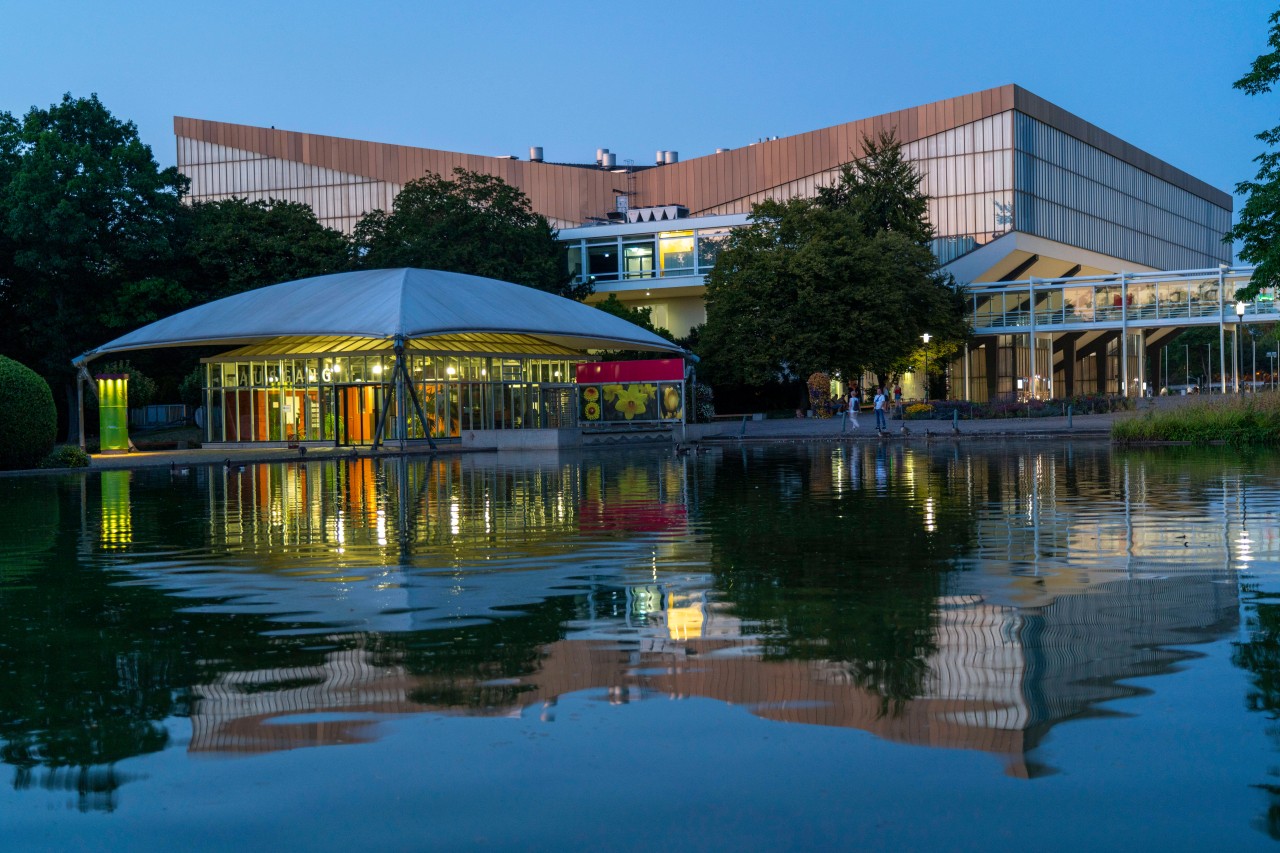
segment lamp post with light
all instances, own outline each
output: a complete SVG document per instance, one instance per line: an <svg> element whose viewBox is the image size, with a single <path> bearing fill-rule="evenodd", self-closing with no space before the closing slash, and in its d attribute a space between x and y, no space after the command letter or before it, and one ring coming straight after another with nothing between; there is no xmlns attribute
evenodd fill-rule
<svg viewBox="0 0 1280 853"><path fill-rule="evenodd" d="M924 374L923 379L924 399L926 403L929 399L928 378L928 344L931 338L930 334L926 332L921 336L924 343Z"/></svg>
<svg viewBox="0 0 1280 853"><path fill-rule="evenodd" d="M1233 359L1233 378L1234 390L1236 394L1240 394L1239 375L1239 363L1241 358L1240 343L1240 330L1246 308L1245 302L1240 301L1236 301L1235 306L1235 311L1237 319L1237 323L1234 336Z"/></svg>

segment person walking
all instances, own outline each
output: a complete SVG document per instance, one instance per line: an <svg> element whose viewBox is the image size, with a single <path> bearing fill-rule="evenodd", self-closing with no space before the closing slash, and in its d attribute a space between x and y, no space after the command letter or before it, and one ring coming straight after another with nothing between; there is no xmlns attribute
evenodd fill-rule
<svg viewBox="0 0 1280 853"><path fill-rule="evenodd" d="M878 432L887 430L887 424L885 416L885 410L888 400L888 396L885 388L881 387L877 389L873 402L873 406L876 420L876 428Z"/></svg>
<svg viewBox="0 0 1280 853"><path fill-rule="evenodd" d="M861 402L856 387L848 392L845 410L846 423L854 430L859 429L858 414ZM844 430L845 425L842 425L842 433Z"/></svg>

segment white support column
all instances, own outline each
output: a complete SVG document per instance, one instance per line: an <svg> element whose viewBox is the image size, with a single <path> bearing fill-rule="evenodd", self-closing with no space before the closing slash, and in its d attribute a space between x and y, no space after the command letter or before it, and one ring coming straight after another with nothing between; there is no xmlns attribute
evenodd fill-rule
<svg viewBox="0 0 1280 853"><path fill-rule="evenodd" d="M970 365L971 353L969 343L967 340L963 345L964 359L964 385L965 387L963 400L972 401L972 395L970 373Z"/></svg>
<svg viewBox="0 0 1280 853"><path fill-rule="evenodd" d="M1127 399L1130 395L1128 368L1128 314L1127 273L1121 272L1121 320L1120 377L1123 388L1122 395Z"/></svg>
<svg viewBox="0 0 1280 853"><path fill-rule="evenodd" d="M1227 391L1227 382L1225 366L1225 332L1224 328L1225 310L1225 304L1224 291L1225 287L1224 276L1224 267L1220 265L1218 275L1218 301L1219 313L1218 317L1220 357L1219 361L1220 371L1220 383L1221 393L1225 395ZM1210 385L1212 380L1210 375Z"/></svg>
<svg viewBox="0 0 1280 853"><path fill-rule="evenodd" d="M1029 360L1028 397L1036 396L1036 383L1037 368L1036 361L1036 329L1034 277L1028 277L1029 328Z"/></svg>

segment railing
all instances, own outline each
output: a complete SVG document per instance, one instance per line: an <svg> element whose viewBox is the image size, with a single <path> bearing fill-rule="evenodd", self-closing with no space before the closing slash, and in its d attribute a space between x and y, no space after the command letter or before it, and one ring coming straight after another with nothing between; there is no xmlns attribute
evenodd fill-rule
<svg viewBox="0 0 1280 853"><path fill-rule="evenodd" d="M977 284L969 286L968 293L972 303L970 318L976 330L1029 330L1043 327L1148 325L1165 322L1177 325L1204 325L1256 321L1273 322L1280 318L1274 289L1266 289L1253 300L1243 304L1243 315L1238 313L1234 293L1248 284L1254 268L1217 269L1116 275Z"/></svg>

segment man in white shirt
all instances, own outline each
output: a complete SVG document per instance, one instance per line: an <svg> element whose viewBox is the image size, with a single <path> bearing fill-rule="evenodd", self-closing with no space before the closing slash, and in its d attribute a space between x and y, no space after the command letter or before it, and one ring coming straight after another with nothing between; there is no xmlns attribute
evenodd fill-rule
<svg viewBox="0 0 1280 853"><path fill-rule="evenodd" d="M887 430L887 426L885 414L885 409L887 402L887 394L885 388L879 387L873 400L877 431Z"/></svg>

